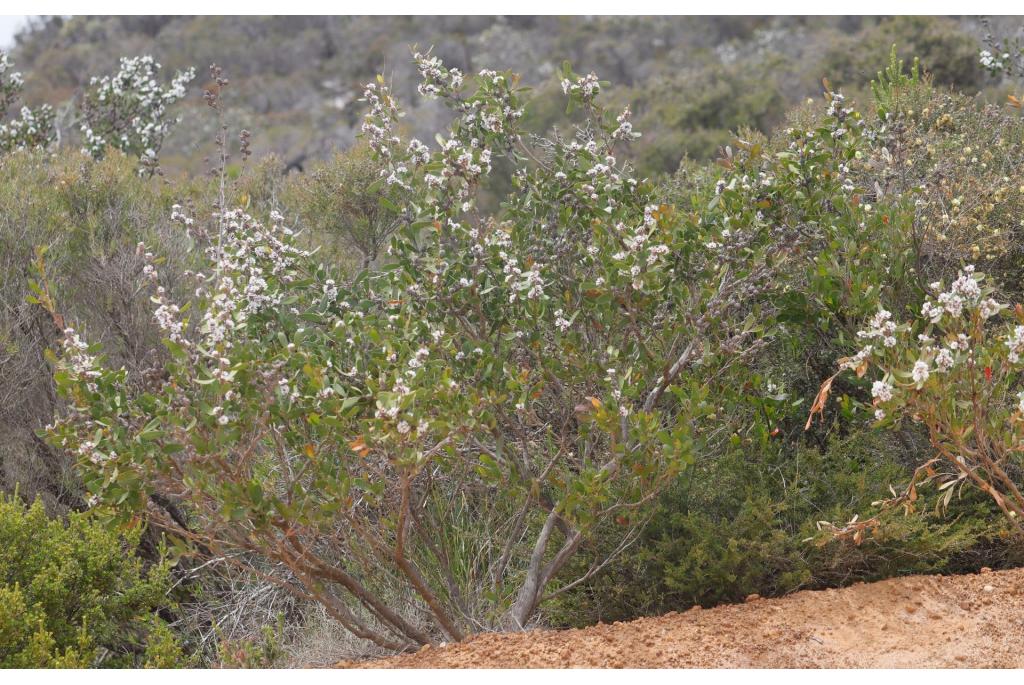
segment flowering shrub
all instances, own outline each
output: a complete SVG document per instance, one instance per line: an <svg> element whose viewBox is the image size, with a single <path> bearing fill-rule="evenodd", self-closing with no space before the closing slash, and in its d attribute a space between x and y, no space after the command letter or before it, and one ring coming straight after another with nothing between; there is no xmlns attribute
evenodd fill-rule
<svg viewBox="0 0 1024 685"><path fill-rule="evenodd" d="M218 121L219 167L209 180L147 184L122 154L94 162L79 155L20 155L4 162L10 211L0 219L10 230L10 301L19 302L27 245L46 243L60 282L35 284L32 298L54 312L57 329L32 305L7 323L0 362L13 398L1 419L26 433L60 415L27 459L40 464L37 454L75 458L89 504L112 525L143 517L179 538L179 550L206 557L192 569L203 588L193 619L202 644L223 627L233 645L291 594L290 622L312 601L355 635L394 650L567 616L578 622L592 596L595 618L626 618L647 612L919 570L962 570L998 558L988 502L977 492L952 517L881 517L838 530L853 537L878 524L869 545L807 546L816 519L848 520L882 484L907 479L906 462L923 463L927 429L899 399L948 376L945 342L930 355L918 347L890 367L905 372L905 389L881 367L835 379L836 392L867 397L873 382L889 435L866 434L846 396L821 430L802 434L806 399L852 338L890 355L910 340L893 314L877 316L857 339L857 322L872 318L882 297L893 312L920 308L920 286L962 262L963 221L991 221L1010 257L1018 215L1011 180L1019 128L892 65L879 79L868 120L828 84L824 108L805 107L773 138L742 132L705 168L688 165L669 188L656 188L623 162L638 141L630 109L604 111L605 82L563 67L556 84L580 125L542 137L525 132L526 99L513 73L485 71L466 75L427 55L417 55L423 98L440 98L456 119L440 136L409 141L400 134L403 111L382 80L366 87L365 147L283 182L273 161L235 182L226 171L228 128ZM62 337L54 378L69 412L42 380L34 384L47 409L27 410L23 359L36 365L55 334ZM913 481L940 480L942 499L972 481L944 462L933 462ZM343 267L318 244L329 231L344 235ZM929 307L975 302L966 280ZM229 662L270 659L240 644L222 657ZM38 324L40 341L25 345L22 320ZM224 84L215 71L208 101L216 105ZM312 230L299 236L273 207ZM73 260L100 247L86 269Z"/></svg>
<svg viewBox="0 0 1024 685"><path fill-rule="evenodd" d="M992 298L993 289L985 284L984 276L968 265L948 287L937 281L928 286L932 294L924 303L917 321L897 324L888 310L879 309L858 336L865 344L856 355L840 360L840 372L853 371L859 376L873 378L870 391L876 420L884 426L906 419L925 425L936 456L920 466L905 491L886 503L913 507L919 483L935 481L945 493L941 504L948 505L954 493L971 484L988 494L1019 530L1024 512L1024 496L1021 492L1022 442L1024 438L1024 391L1019 378L1024 355L1024 312L1018 305L1015 325L999 323L1008 306ZM826 398L832 379L824 385L819 400ZM859 531L871 521L850 529Z"/></svg>
<svg viewBox="0 0 1024 685"><path fill-rule="evenodd" d="M210 225L176 206L173 217L207 252L191 303L173 302L160 284L159 259L140 246L169 360L138 390L72 327L66 327L55 381L72 408L48 433L54 445L76 452L93 504L114 517L147 514L200 550L241 564L252 554L269 563L271 581L319 602L353 634L394 650L463 636L482 627L525 627L545 601L587 580L637 536L651 500L704 449L724 438L706 384L766 345L772 310L768 296L783 256L767 257L770 220L728 189L717 202L734 216L685 212L657 201L653 188L617 158L618 149L634 137L628 112L609 114L598 105L599 81L562 69L566 95L586 120L567 135L528 138L517 127L524 107L514 74L483 69L472 80L428 55L415 55L425 96L440 97L456 116L435 149L395 133L401 110L381 78L366 87L365 137L381 164L380 180L402 221L382 268L365 271L348 283L300 249L279 214L267 224L241 210L224 212ZM475 198L499 155L512 165L514 189L497 216L481 214ZM591 560L575 579L561 577L568 560L584 550L597 527L610 522L619 530L619 546ZM154 497L170 497L195 514L187 520L147 504ZM44 283L35 297L52 311L53 303Z"/></svg>
<svg viewBox="0 0 1024 685"><path fill-rule="evenodd" d="M4 51L0 51L0 116L5 115L10 106L18 100L23 86L23 78L20 72L13 71L14 64L10 60L9 55Z"/></svg>
<svg viewBox="0 0 1024 685"><path fill-rule="evenodd" d="M34 110L26 106L21 107L17 117L8 121L4 121L10 107L19 101L24 83L21 73L12 71L13 65L7 53L0 49L0 152L9 152L16 150L47 147L54 141L54 111L50 105L44 104Z"/></svg>
<svg viewBox="0 0 1024 685"><path fill-rule="evenodd" d="M93 77L81 105L83 121L81 125L84 152L97 159L104 155L106 147L110 146L140 160L140 174L153 173L158 167L159 153L166 135L178 120L168 118L167 108L185 96L187 86L195 77L194 69L178 72L167 87L159 85L157 79L161 66L151 55L120 59L120 70L112 76Z"/></svg>
<svg viewBox="0 0 1024 685"><path fill-rule="evenodd" d="M4 124L0 124L0 151L7 152L35 148L47 148L54 140L54 111L49 104L44 104L34 110L26 106L21 107L18 117Z"/></svg>
<svg viewBox="0 0 1024 685"><path fill-rule="evenodd" d="M976 554L992 529L984 502L949 522L939 515L914 517L880 516L870 545L811 545L831 538L814 527L820 519L846 520L867 507L885 485L909 478L905 465L928 444L912 428L877 436L859 422L848 397L828 407L827 421L813 432L802 432L808 400L857 331L857 323L876 310L880 291L892 303L914 302L917 295L912 243L908 238L915 224L915 204L897 193L875 191L869 166L889 140L879 135L886 125L869 114L865 120L853 104L826 84L825 107L810 106L790 117L790 125L769 139L754 135L723 150L717 163L727 171L720 177L707 167L683 167L671 192L721 230L714 242L729 245L734 227L760 223L770 227L774 253L786 260L784 273L776 273L772 292L774 343L733 373L718 376L708 392L716 406L717 428L730 436L724 444L704 445L698 462L667 493L642 537L600 577L570 593L557 617L570 625L634 618L698 603L740 601L752 591L767 596L809 587L823 587L888 576L895 572L977 569ZM875 84L881 98L869 111L905 108L927 85L899 72L897 59ZM836 391L854 393L856 378L835 380Z"/></svg>
<svg viewBox="0 0 1024 685"><path fill-rule="evenodd" d="M997 47L997 53L993 54L990 50L984 49L979 52L979 63L993 75L1000 75L1012 73L1013 65L1012 57L1011 53L1004 51L999 53Z"/></svg>
<svg viewBox="0 0 1024 685"><path fill-rule="evenodd" d="M987 30L983 40L985 47L978 54L980 64L993 76L1008 76L1012 77L1024 74L1024 44L1019 36L1014 37L995 35L991 29L991 25L986 18L981 21Z"/></svg>
<svg viewBox="0 0 1024 685"><path fill-rule="evenodd" d="M908 74L894 52L887 67L872 84L876 116L867 122L867 134L856 162L850 165L850 178L870 204L902 205L901 211L890 213L890 220L902 215L907 225L900 228L911 271L916 274L916 290L926 283L940 279L950 280L964 263L974 263L1009 288L1020 281L1018 235L1024 203L1024 187L1017 181L1016 171L1024 161L1024 122L1015 110L992 104L981 104L974 98L932 87L930 74L922 75L913 62Z"/></svg>

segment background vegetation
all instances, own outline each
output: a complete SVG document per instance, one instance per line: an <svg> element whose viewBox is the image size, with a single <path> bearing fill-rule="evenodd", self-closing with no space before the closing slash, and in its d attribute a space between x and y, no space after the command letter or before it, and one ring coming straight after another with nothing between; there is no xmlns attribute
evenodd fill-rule
<svg viewBox="0 0 1024 685"><path fill-rule="evenodd" d="M673 173L684 156L706 161L742 125L767 132L782 122L788 108L819 95L823 76L852 97L865 90L879 68L878 59L896 42L901 58L919 57L940 86L953 85L970 96L995 84L977 60L978 45L987 30L976 17L367 17L83 17L38 19L18 39L12 56L25 75L28 105L67 103L93 76L113 71L120 56L151 54L170 72L197 66L201 86L207 79L205 67L215 62L230 74L234 91L231 115L238 126L259 132L258 153L276 153L287 167L299 167L354 143L363 112L359 98L368 74L382 73L409 112L404 124L411 136L426 140L445 120L439 103L417 95L415 75L405 68L413 45L468 73L500 65L521 75L523 84L540 90L527 112L537 131L563 120L564 108L557 93L556 70L565 60L610 82L612 105L632 103L638 129L645 133L636 150L640 174ZM166 142L162 157L168 168L196 170L209 151L204 145L214 135L213 123L192 115L193 125L178 128ZM998 29L1011 36L1022 23L1017 18L1001 17ZM185 107L202 111L201 88L192 88ZM67 113L60 120L70 136L78 134Z"/></svg>

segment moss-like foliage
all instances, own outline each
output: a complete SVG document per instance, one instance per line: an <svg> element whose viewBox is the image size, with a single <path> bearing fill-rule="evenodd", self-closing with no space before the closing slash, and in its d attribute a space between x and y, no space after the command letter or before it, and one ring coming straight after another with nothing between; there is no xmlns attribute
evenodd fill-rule
<svg viewBox="0 0 1024 685"><path fill-rule="evenodd" d="M0 667L8 668L173 666L181 664L181 650L156 611L168 605L169 565L159 564L146 569L132 551L138 544L139 530L130 531L123 537L90 520L86 515L72 514L66 522L48 518L40 501L27 507L15 498L0 499Z"/></svg>

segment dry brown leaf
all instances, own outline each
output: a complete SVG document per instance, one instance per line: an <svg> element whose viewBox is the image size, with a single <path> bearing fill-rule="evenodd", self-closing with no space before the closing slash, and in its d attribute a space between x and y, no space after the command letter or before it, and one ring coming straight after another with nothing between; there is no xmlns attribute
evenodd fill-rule
<svg viewBox="0 0 1024 685"><path fill-rule="evenodd" d="M831 387L834 380L839 374L838 372L824 381L819 390L812 405L805 427L805 431L810 429L815 414L822 414L831 391Z"/></svg>

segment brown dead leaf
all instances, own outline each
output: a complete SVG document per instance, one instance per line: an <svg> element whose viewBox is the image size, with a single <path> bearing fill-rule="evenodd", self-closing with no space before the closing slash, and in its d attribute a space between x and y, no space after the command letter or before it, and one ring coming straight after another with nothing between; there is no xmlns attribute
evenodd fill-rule
<svg viewBox="0 0 1024 685"><path fill-rule="evenodd" d="M864 376L869 367L868 359L862 359L858 366L853 369L859 379ZM854 360L854 357L843 357L838 360L839 364L842 366Z"/></svg>
<svg viewBox="0 0 1024 685"><path fill-rule="evenodd" d="M370 451L364 440L363 436L358 436L357 438L349 443L349 448L351 449L362 457L365 457Z"/></svg>
<svg viewBox="0 0 1024 685"><path fill-rule="evenodd" d="M834 380L841 372L838 372L824 381L819 390L812 405L805 427L805 431L810 429L815 414L822 415L827 401L830 394L832 384Z"/></svg>

